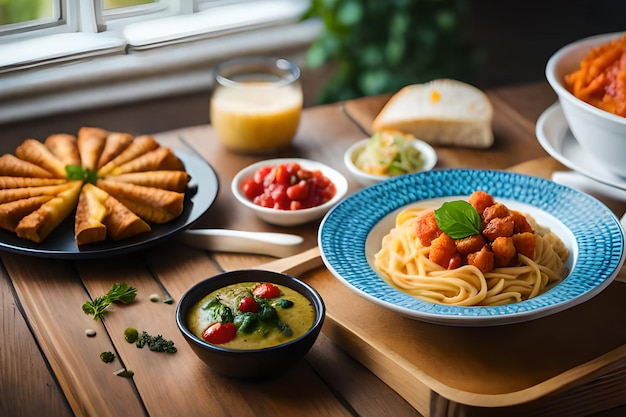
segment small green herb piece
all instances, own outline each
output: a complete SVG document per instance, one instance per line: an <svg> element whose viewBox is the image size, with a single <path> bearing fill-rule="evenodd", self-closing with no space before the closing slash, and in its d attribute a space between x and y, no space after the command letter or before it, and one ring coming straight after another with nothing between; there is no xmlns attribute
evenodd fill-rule
<svg viewBox="0 0 626 417"><path fill-rule="evenodd" d="M128 328L124 330L124 334L125 340L129 343L134 343L137 341L139 334L136 328Z"/></svg>
<svg viewBox="0 0 626 417"><path fill-rule="evenodd" d="M245 334L249 334L253 332L257 328L259 321L257 314L250 312L244 312L246 313L237 314L234 318L233 323L238 327L238 331Z"/></svg>
<svg viewBox="0 0 626 417"><path fill-rule="evenodd" d="M115 354L109 351L105 351L107 352L102 352L100 355L100 359L105 363L109 363L113 362L115 358Z"/></svg>
<svg viewBox="0 0 626 417"><path fill-rule="evenodd" d="M468 202L461 200L457 200L443 203L442 206L434 211L436 221L440 229L453 239L460 239L480 233L481 219L479 214L475 208Z"/></svg>
<svg viewBox="0 0 626 417"><path fill-rule="evenodd" d="M285 309L291 308L294 304L293 301L286 299L282 298L277 300L276 301L274 304L275 307L279 307Z"/></svg>
<svg viewBox="0 0 626 417"><path fill-rule="evenodd" d="M105 296L96 297L93 301L84 302L82 309L85 314L92 315L94 320L101 318L106 314L106 310L111 303L109 299Z"/></svg>
<svg viewBox="0 0 626 417"><path fill-rule="evenodd" d="M221 303L218 298L212 298L201 308L208 311L208 318L210 322L218 321L223 323L232 322L234 317L233 312L231 308Z"/></svg>
<svg viewBox="0 0 626 417"><path fill-rule="evenodd" d="M132 287L125 283L115 283L112 287L107 294L108 298L113 302L117 302L116 301L128 304L134 301L136 296L137 290L136 288Z"/></svg>
<svg viewBox="0 0 626 417"><path fill-rule="evenodd" d="M87 168L85 168L80 165L66 165L65 169L66 171L66 177L70 180L85 180L92 184L96 184L98 177L96 172Z"/></svg>
<svg viewBox="0 0 626 417"><path fill-rule="evenodd" d="M125 283L117 283L112 285L111 289L104 295L98 297L91 301L85 302L82 307L83 312L86 314L92 315L94 320L102 319L107 312L106 310L113 302L130 303L136 298L137 289Z"/></svg>
<svg viewBox="0 0 626 417"><path fill-rule="evenodd" d="M147 345L149 350L157 352L176 353L177 349L174 345L173 341L164 339L162 335L152 336L143 330L137 339L136 344L137 348L142 348Z"/></svg>

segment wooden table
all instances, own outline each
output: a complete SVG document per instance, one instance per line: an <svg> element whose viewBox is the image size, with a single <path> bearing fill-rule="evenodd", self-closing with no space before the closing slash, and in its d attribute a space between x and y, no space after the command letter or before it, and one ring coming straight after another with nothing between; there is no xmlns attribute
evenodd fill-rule
<svg viewBox="0 0 626 417"><path fill-rule="evenodd" d="M141 252L103 260L75 261L43 259L8 253L0 254L3 265L0 274L0 416L190 416L201 415L224 416L268 415L277 416L340 416L499 415L498 410L480 409L448 401L443 395L432 393L430 398L416 398L417 387L403 386L403 375L392 358L394 348L367 344L368 337L343 331L351 319L335 293L349 297L324 267L301 275L321 292L328 305L329 319L318 341L300 364L280 377L261 382L232 380L213 373L194 356L177 330L174 318L175 304L153 303L148 300L149 294L170 294L176 301L191 284L222 271L255 266L274 260L266 256L208 252L189 248L172 239ZM562 167L549 157L537 142L534 128L538 115L557 99L545 83L497 89L488 93L495 107L494 123L495 145L487 150L438 148L439 168L457 167L505 169L515 166L516 171L545 176ZM291 228L278 228L264 223L237 204L228 187L236 171L261 158L237 155L222 148L208 124L154 134L164 145L173 144L182 138L207 160L218 174L220 188L215 203L193 227L221 228L298 233L305 238L302 250L316 246L317 223ZM343 172L350 180L350 194L360 189L342 164L342 152L353 142L369 135L371 122L388 97L373 97L306 109L293 147L277 156L299 156L323 161ZM127 306L115 306L103 322L95 322L80 310L84 301L105 293L113 283L123 281L138 288L137 302ZM179 352L170 356L138 349L123 340L123 330L130 326L174 340ZM620 401L604 400L578 408L598 416L616 416L626 412ZM86 120L112 130L118 129L115 118L95 116ZM42 140L52 132L46 123L33 126L32 136ZM434 336L450 331L436 326L416 324L420 330ZM111 349L119 356L113 364L102 363L98 354ZM1 144L2 152L12 152L22 138L12 137ZM134 371L133 379L114 375L115 370L125 367ZM623 213L623 203L606 201L618 214ZM97 330L97 337L89 338L84 335L87 327ZM82 121L65 119L64 125L82 126ZM399 320L375 309L371 311L390 320ZM133 121L125 120L123 126L130 131ZM145 118L137 121L137 126L146 124ZM532 404L543 402L529 397ZM595 368L588 374L600 374Z"/></svg>

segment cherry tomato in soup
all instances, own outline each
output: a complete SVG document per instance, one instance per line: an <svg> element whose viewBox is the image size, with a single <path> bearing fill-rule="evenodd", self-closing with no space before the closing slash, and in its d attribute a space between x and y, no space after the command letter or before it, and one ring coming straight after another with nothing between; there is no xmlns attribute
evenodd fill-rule
<svg viewBox="0 0 626 417"><path fill-rule="evenodd" d="M241 299L238 307L239 311L244 312L248 312L257 313L259 309L259 305L258 302L253 298L255 297L246 296Z"/></svg>
<svg viewBox="0 0 626 417"><path fill-rule="evenodd" d="M280 296L280 289L276 285L269 283L260 283L252 291L253 295L259 298L275 298Z"/></svg>
<svg viewBox="0 0 626 417"><path fill-rule="evenodd" d="M228 323L214 322L207 327L203 332L202 337L206 342L214 344L221 344L226 343L232 340L236 337L237 329L236 325L232 323Z"/></svg>
<svg viewBox="0 0 626 417"><path fill-rule="evenodd" d="M323 175L320 170L305 170L297 163L293 162L274 166L265 166L258 169L253 178L245 183L242 188L244 195L256 204L265 207L283 210L297 210L314 207L322 204L333 198L336 192L336 187L330 179Z"/></svg>

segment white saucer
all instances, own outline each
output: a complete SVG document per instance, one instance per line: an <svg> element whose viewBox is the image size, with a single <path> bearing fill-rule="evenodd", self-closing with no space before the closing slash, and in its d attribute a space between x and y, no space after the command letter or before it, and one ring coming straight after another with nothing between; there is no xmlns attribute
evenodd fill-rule
<svg viewBox="0 0 626 417"><path fill-rule="evenodd" d="M620 177L605 169L602 164L596 160L586 151L582 148L570 130L560 105L561 104L555 103L543 112L539 118L536 125L536 135L541 146L554 158L569 168L582 174L598 182L624 190L626 190L626 178Z"/></svg>

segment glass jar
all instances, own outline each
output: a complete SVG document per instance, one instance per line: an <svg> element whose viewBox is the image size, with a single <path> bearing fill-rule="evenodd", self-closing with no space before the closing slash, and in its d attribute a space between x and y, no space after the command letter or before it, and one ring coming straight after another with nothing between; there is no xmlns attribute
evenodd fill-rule
<svg viewBox="0 0 626 417"><path fill-rule="evenodd" d="M290 61L282 58L258 57L249 57L231 60L218 65L215 70L215 83L210 104L210 121L220 141L229 149L245 153L267 153L290 145L296 133L299 123L303 100L302 88L300 82L300 69Z"/></svg>

